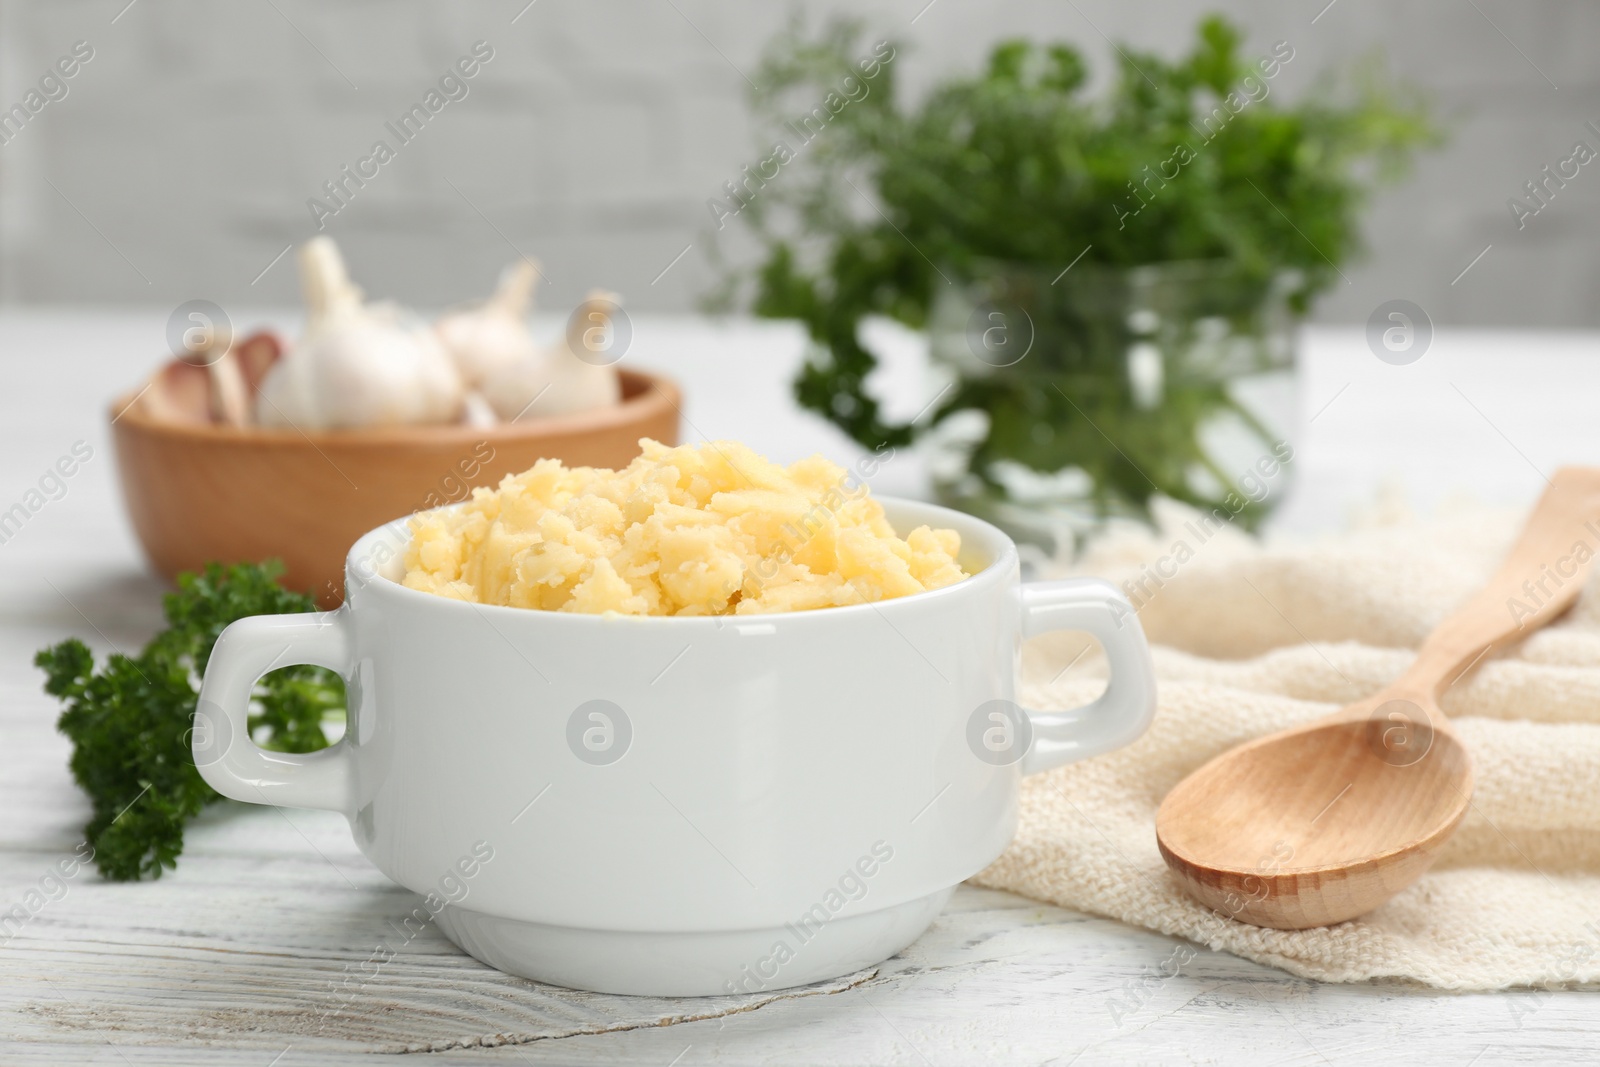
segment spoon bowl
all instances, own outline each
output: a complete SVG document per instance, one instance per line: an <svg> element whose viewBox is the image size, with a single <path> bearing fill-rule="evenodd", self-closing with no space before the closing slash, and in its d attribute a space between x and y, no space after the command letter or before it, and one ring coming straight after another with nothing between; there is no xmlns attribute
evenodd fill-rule
<svg viewBox="0 0 1600 1067"><path fill-rule="evenodd" d="M1222 754L1183 781L1168 797L1158 816L1158 841L1163 857L1192 896L1224 915L1259 926L1292 929L1336 923L1364 914L1419 879L1464 816L1473 787L1471 761L1461 741L1426 697L1354 705L1335 720L1325 719L1264 737Z"/></svg>

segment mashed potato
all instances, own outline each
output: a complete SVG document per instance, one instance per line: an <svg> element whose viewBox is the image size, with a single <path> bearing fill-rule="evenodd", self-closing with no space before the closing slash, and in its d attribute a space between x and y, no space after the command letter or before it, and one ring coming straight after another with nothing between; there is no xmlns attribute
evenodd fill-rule
<svg viewBox="0 0 1600 1067"><path fill-rule="evenodd" d="M459 510L424 512L413 519L404 584L413 589L479 603L573 612L642 615L715 615L793 611L884 600L950 585L967 576L955 560L961 543L956 531L919 527L900 539L863 483L818 456L782 468L732 441L671 448L646 438L641 456L623 471L566 466L543 459L527 472L507 476L496 489L479 488Z"/></svg>

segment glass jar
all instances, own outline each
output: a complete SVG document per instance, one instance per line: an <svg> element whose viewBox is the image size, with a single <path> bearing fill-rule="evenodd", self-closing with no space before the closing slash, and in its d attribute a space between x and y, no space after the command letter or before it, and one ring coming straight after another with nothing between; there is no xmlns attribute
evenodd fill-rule
<svg viewBox="0 0 1600 1067"><path fill-rule="evenodd" d="M1190 261L1121 268L1082 263L1058 272L1029 265L986 263L964 273L966 280L940 287L929 318L931 364L944 390L938 423L923 436L936 494L942 502L993 521L1020 540L1051 549L1076 547L1085 535L1112 517L1148 518L1152 496L1167 496L1247 529L1257 525L1283 495L1293 454L1288 439L1296 409L1293 340L1302 281L1296 273L1254 274L1228 261Z"/></svg>

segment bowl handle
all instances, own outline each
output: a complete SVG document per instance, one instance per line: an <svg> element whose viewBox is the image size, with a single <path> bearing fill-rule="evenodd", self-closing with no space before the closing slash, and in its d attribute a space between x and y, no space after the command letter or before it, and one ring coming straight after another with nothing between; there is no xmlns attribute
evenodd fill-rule
<svg viewBox="0 0 1600 1067"><path fill-rule="evenodd" d="M346 740L312 754L294 754L263 750L250 739L248 728L249 704L256 681L271 669L306 663L325 667L348 678L353 664L348 612L333 612L259 616L238 620L227 627L218 638L208 662L198 702L193 740L194 761L203 778L220 793L238 801L350 812L352 792L351 752Z"/></svg>
<svg viewBox="0 0 1600 1067"><path fill-rule="evenodd" d="M1022 774L1033 774L1122 747L1140 737L1152 722L1156 706L1156 687L1152 660L1142 626L1127 599L1112 584L1094 578L1025 583L1020 589L1023 639L1056 630L1085 631L1101 643L1111 672L1106 691L1092 703L1067 712L1046 712L1024 708L1032 727L1033 741L1021 763Z"/></svg>

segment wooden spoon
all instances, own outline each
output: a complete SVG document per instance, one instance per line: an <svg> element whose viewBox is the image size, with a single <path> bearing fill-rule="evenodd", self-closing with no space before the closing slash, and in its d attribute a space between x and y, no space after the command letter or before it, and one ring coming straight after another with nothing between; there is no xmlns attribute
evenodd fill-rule
<svg viewBox="0 0 1600 1067"><path fill-rule="evenodd" d="M1255 740L1218 756L1187 777L1164 799L1156 819L1161 854L1190 894L1223 914L1258 926L1297 929L1343 922L1376 908L1419 878L1468 810L1474 776L1468 754L1437 705L1439 695L1491 652L1522 638L1556 618L1574 602L1600 548L1600 469L1566 468L1558 472L1537 504L1514 547L1489 585L1434 629L1406 674L1377 694L1310 723Z"/></svg>

